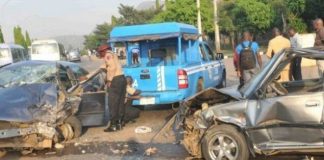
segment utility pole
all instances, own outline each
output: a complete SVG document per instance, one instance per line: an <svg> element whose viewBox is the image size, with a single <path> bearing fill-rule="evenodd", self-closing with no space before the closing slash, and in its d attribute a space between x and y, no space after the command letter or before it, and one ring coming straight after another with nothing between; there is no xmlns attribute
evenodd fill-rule
<svg viewBox="0 0 324 160"><path fill-rule="evenodd" d="M216 52L219 53L221 49L220 46L220 36L219 32L218 17L217 2L217 0L213 0L214 6L214 20L215 36L215 42Z"/></svg>
<svg viewBox="0 0 324 160"><path fill-rule="evenodd" d="M202 28L201 17L200 4L200 0L197 0L197 9L198 13L197 18L198 31L200 36L199 39L201 42L203 40L202 35Z"/></svg>

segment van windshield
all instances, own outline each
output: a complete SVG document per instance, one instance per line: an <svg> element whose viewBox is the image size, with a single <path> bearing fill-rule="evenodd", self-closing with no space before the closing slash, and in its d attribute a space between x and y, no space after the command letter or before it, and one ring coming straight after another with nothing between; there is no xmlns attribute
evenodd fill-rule
<svg viewBox="0 0 324 160"><path fill-rule="evenodd" d="M159 65L167 66L171 66L177 64L177 60L178 56L177 51L177 39L175 38L169 38L171 39L167 39L152 41L142 41L135 43L128 43L128 55L128 62L129 66L161 66Z"/></svg>
<svg viewBox="0 0 324 160"><path fill-rule="evenodd" d="M9 49L5 49L3 48L1 49L0 50L0 58L8 58L9 56Z"/></svg>
<svg viewBox="0 0 324 160"><path fill-rule="evenodd" d="M59 49L57 44L55 43L49 43L47 44L34 44L32 47L32 54L48 54L59 53Z"/></svg>

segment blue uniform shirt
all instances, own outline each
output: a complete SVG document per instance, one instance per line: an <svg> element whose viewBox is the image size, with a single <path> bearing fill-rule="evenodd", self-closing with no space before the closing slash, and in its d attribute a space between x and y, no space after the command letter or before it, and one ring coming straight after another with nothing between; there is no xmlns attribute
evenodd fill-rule
<svg viewBox="0 0 324 160"><path fill-rule="evenodd" d="M242 43L243 43L245 47L248 47L250 43L250 41L243 41L245 42L240 43L236 48L236 51L238 55L240 54L243 49L242 47ZM252 49L254 54L256 55L258 53L259 47L258 43L254 42L252 42L251 49Z"/></svg>

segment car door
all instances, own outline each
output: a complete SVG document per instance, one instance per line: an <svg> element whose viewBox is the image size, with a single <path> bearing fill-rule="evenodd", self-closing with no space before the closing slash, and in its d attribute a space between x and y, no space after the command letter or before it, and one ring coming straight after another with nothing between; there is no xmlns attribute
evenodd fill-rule
<svg viewBox="0 0 324 160"><path fill-rule="evenodd" d="M213 52L207 44L204 44L204 47L209 58L210 62L210 67L209 65L211 72L211 86L215 86L220 83L219 82L221 78L222 74L221 76L222 71L221 70L221 66L220 61L216 60L214 52Z"/></svg>
<svg viewBox="0 0 324 160"><path fill-rule="evenodd" d="M203 43L200 43L199 48L200 53L202 58L202 70L204 77L204 84L206 88L210 87L211 86L211 82L213 77L213 73L211 65L209 64L210 62L210 60L208 56L209 56L208 53L207 53Z"/></svg>
<svg viewBox="0 0 324 160"><path fill-rule="evenodd" d="M254 115L254 121L250 130L250 135L255 144L257 144L260 149L278 149L300 147L304 148L318 146L323 147L323 116L322 118L323 110L323 92L316 92L314 93L310 93L295 95L294 94L290 95L262 99L257 101L257 103Z"/></svg>
<svg viewBox="0 0 324 160"><path fill-rule="evenodd" d="M81 97L82 99L77 116L80 120L81 121L83 126L96 126L103 125L107 122L109 117L108 118L109 112L107 102L107 93L105 89L105 81L106 73L103 71L99 71L88 79L88 80L82 83L83 91L83 93Z"/></svg>

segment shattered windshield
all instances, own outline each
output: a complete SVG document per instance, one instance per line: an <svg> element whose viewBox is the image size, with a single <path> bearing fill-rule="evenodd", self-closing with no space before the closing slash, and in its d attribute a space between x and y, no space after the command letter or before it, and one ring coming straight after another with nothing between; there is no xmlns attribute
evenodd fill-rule
<svg viewBox="0 0 324 160"><path fill-rule="evenodd" d="M1 69L0 72L0 88L4 88L23 85L26 84L38 83L53 82L55 79L56 70L56 66L55 65L43 64L36 64L34 65L20 65L18 66L16 65Z"/></svg>

